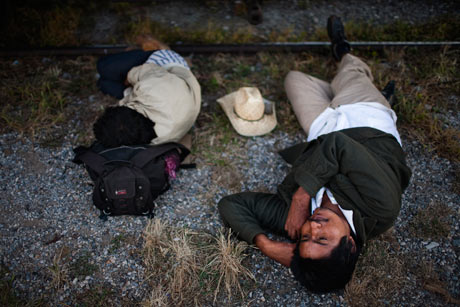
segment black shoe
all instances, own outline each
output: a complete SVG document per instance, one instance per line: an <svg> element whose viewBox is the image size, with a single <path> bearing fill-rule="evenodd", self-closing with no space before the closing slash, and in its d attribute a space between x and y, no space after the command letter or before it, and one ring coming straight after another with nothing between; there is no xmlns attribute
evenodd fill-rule
<svg viewBox="0 0 460 307"><path fill-rule="evenodd" d="M261 0L252 0L248 1L248 20L251 24L256 25L262 23L263 19L263 17L261 5Z"/></svg>
<svg viewBox="0 0 460 307"><path fill-rule="evenodd" d="M395 90L395 82L394 80L390 80L381 92L382 94L386 99L389 103L392 108L397 102L396 98L394 94Z"/></svg>
<svg viewBox="0 0 460 307"><path fill-rule="evenodd" d="M336 61L340 61L343 56L351 51L351 47L345 36L344 27L342 23L340 18L332 14L328 19L327 24L327 29L328 35L331 41L331 48L333 56Z"/></svg>

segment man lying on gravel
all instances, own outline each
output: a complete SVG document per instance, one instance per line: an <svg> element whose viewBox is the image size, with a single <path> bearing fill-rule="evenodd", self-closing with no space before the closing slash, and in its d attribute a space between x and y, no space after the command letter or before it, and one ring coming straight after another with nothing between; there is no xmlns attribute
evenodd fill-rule
<svg viewBox="0 0 460 307"><path fill-rule="evenodd" d="M369 67L358 58L350 54L350 46L345 37L343 25L338 17L332 15L328 20L328 34L332 43L332 54L336 60L340 61L337 74L331 84L297 71L292 71L286 76L285 87L297 118L308 136L307 142L288 148L280 153L287 162L292 163L292 169L278 188L278 194L246 192L224 197L218 204L220 213L225 223L244 240L257 246L265 255L290 268L294 276L302 285L315 292L325 292L343 288L351 277L362 246L367 240L384 232L392 226L400 211L402 193L407 186L412 172L406 165L399 134L396 128L396 116L387 100L372 83L373 78ZM268 239L266 230L289 237L298 243L282 242Z"/></svg>

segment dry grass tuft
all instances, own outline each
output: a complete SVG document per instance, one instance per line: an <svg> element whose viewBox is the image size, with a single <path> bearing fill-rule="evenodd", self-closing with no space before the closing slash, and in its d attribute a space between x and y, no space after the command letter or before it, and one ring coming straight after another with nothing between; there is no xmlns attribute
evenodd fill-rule
<svg viewBox="0 0 460 307"><path fill-rule="evenodd" d="M52 277L51 283L54 289L58 290L59 289L68 281L69 271L68 265L64 262L64 254L66 253L65 248L60 248L57 252L53 258L51 267L48 268L50 275L51 273L51 279Z"/></svg>
<svg viewBox="0 0 460 307"><path fill-rule="evenodd" d="M154 282L153 288L148 305L154 306L166 300L169 295L171 301L178 305L182 305L186 303L189 298L193 297L193 293L197 290L194 282L194 278L197 274L198 265L196 255L192 249L190 240L191 236L190 230L184 229L177 229L173 231L157 219L149 223L144 232L144 240L145 262L150 272L149 278Z"/></svg>
<svg viewBox="0 0 460 307"><path fill-rule="evenodd" d="M446 282L442 281L439 276L434 267L432 262L421 261L423 262L417 264L415 272L418 278L422 282L423 288L431 292L441 295L445 299L446 303L451 304L460 305L460 300L453 297L452 296L447 289L448 289Z"/></svg>
<svg viewBox="0 0 460 307"><path fill-rule="evenodd" d="M243 267L241 263L246 245L240 242L235 242L232 238L221 233L215 238L209 234L194 232L188 229L170 227L156 219L148 224L144 232L144 259L148 274L147 278L152 288L149 299L143 302L143 306L168 306L201 305L205 303L215 303L220 293L225 292L229 299L233 293L236 289L244 298L244 290L240 283L242 279L254 279L250 271Z"/></svg>
<svg viewBox="0 0 460 307"><path fill-rule="evenodd" d="M211 260L208 264L208 269L217 270L219 277L217 287L214 294L214 303L221 288L220 286L223 282L223 287L227 294L227 298L230 300L232 296L233 289L238 289L242 299L244 296L244 292L240 284L240 279L241 275L251 279L255 281L255 278L251 272L241 264L242 260L245 256L244 252L247 248L247 244L241 241L237 242L232 239L230 230L226 235L221 231L215 239L217 244L212 246L212 252L210 256Z"/></svg>
<svg viewBox="0 0 460 307"><path fill-rule="evenodd" d="M169 297L168 293L161 284L156 284L152 289L149 296L148 300L144 301L141 305L146 307L149 306L155 306L159 307L164 306L169 306Z"/></svg>
<svg viewBox="0 0 460 307"><path fill-rule="evenodd" d="M398 296L396 295L403 286L406 281L407 272L405 270L404 262L393 250L393 242L384 241L380 238L369 242L359 260L354 274L345 291L345 299L350 306L376 306L383 305L383 301L396 303Z"/></svg>
<svg viewBox="0 0 460 307"><path fill-rule="evenodd" d="M179 297L179 302L181 303L186 301L196 293L192 287L190 287L195 281L199 267L197 250L196 250L190 245L192 244L191 239L192 231L185 229L181 229L180 231L176 232L174 238L168 242L170 255L173 257L169 258L173 261L173 271L170 285L171 293ZM189 291L185 290L189 288Z"/></svg>
<svg viewBox="0 0 460 307"><path fill-rule="evenodd" d="M431 202L428 206L424 208L420 208L414 217L409 224L409 230L412 235L416 237L420 237L426 239L438 239L445 238L449 235L451 227L449 220L453 213L453 210L444 203L438 202ZM434 211L437 214L433 214Z"/></svg>

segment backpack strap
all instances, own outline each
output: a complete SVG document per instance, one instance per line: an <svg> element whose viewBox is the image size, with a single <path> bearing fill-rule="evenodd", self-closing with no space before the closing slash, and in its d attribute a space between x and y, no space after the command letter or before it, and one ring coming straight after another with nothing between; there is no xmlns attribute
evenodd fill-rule
<svg viewBox="0 0 460 307"><path fill-rule="evenodd" d="M180 166L178 166L182 169L192 169L196 168L196 163L188 163L184 164L180 164Z"/></svg>
<svg viewBox="0 0 460 307"><path fill-rule="evenodd" d="M183 161L190 152L186 147L179 143L170 142L168 143L151 146L135 155L131 160L137 167L142 168L150 161L155 158L173 149L179 149L180 160Z"/></svg>
<svg viewBox="0 0 460 307"><path fill-rule="evenodd" d="M97 173L99 176L103 173L104 169L104 163L108 161L105 158L98 154L94 152L89 148L85 148L87 149L85 150L80 149L72 162L79 163L83 162L84 163Z"/></svg>

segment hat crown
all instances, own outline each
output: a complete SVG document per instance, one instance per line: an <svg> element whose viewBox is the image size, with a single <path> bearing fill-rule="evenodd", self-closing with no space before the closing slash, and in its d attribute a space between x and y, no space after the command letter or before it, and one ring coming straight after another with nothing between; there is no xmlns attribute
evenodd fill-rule
<svg viewBox="0 0 460 307"><path fill-rule="evenodd" d="M235 99L234 108L235 113L241 118L247 120L252 121L259 120L263 117L265 109L262 96L258 88L252 87L242 87L237 91Z"/></svg>

